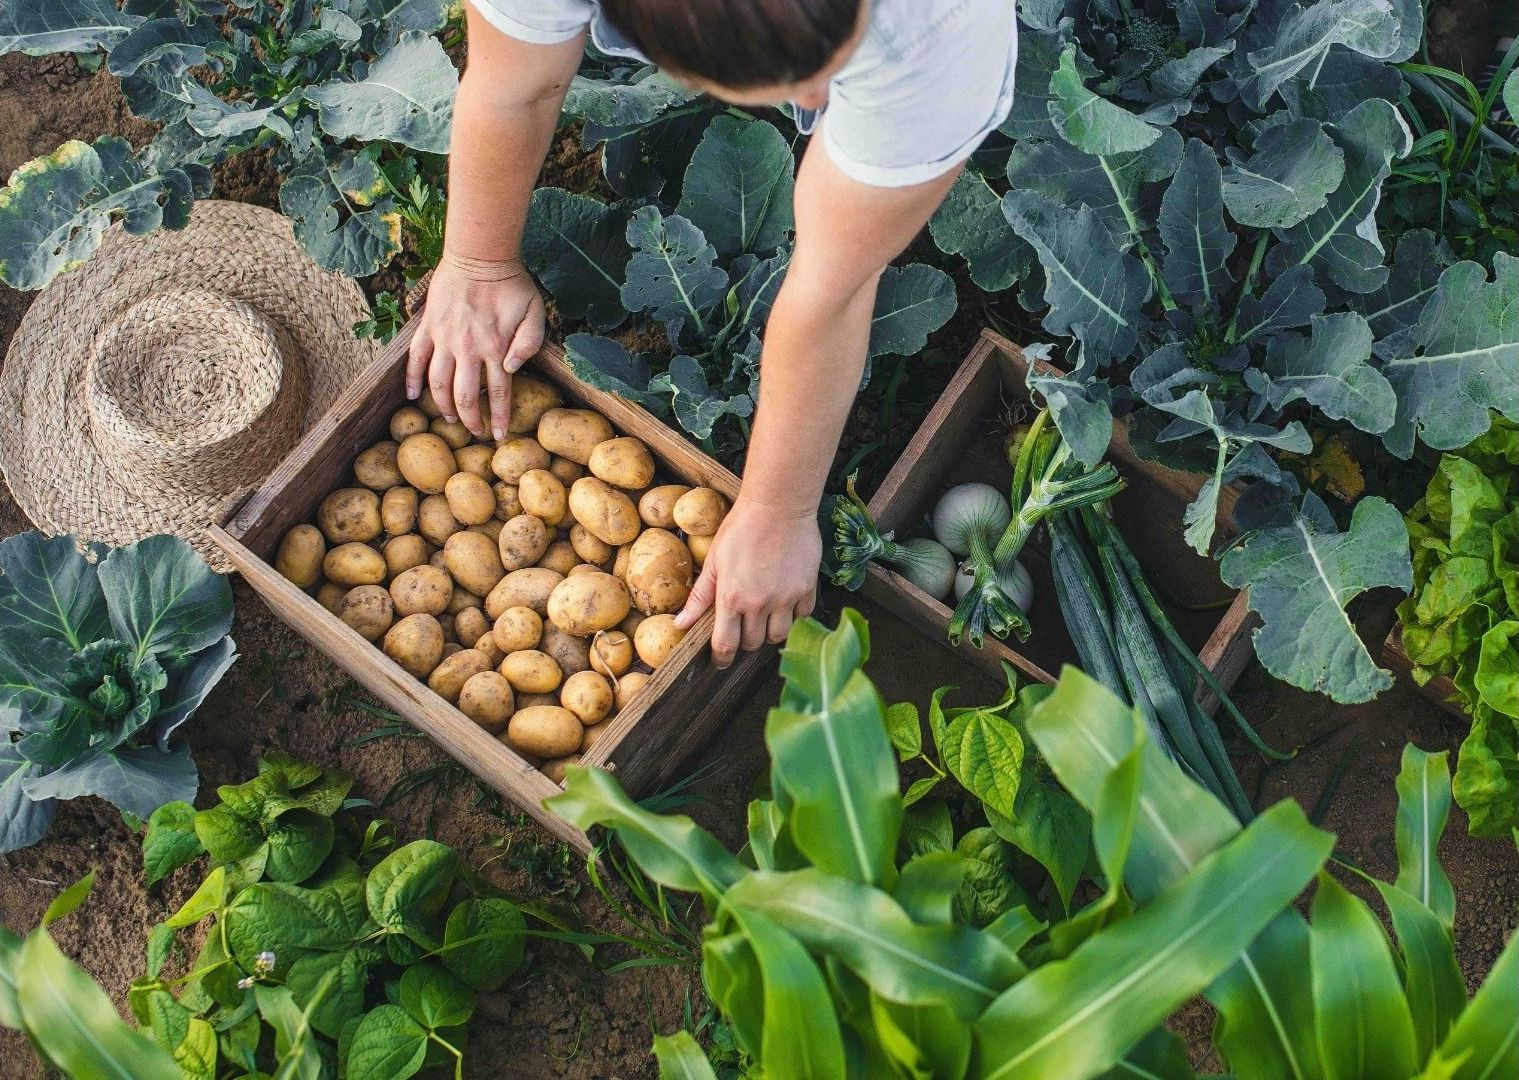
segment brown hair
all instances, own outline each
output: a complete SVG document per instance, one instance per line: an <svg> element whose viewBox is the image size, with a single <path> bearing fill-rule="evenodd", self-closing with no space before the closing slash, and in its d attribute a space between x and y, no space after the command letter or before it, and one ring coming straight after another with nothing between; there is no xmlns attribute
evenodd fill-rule
<svg viewBox="0 0 1519 1080"><path fill-rule="evenodd" d="M601 0L605 16L651 61L676 73L691 75L738 90L811 78L824 68L856 31L863 0Z"/></svg>

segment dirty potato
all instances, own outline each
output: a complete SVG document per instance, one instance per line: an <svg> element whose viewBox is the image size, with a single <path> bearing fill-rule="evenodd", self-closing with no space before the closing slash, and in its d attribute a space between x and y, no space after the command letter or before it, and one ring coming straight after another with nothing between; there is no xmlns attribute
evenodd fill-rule
<svg viewBox="0 0 1519 1080"><path fill-rule="evenodd" d="M495 495L487 481L474 473L461 471L454 474L446 481L444 495L450 510L455 519L464 525L479 525L491 519L496 509Z"/></svg>
<svg viewBox="0 0 1519 1080"><path fill-rule="evenodd" d="M520 606L529 607L542 616L547 614L547 599L554 588L564 577L551 569L536 567L528 567L506 574L485 599L485 609L488 617L496 618L509 607Z"/></svg>
<svg viewBox="0 0 1519 1080"><path fill-rule="evenodd" d="M568 508L575 520L599 539L610 546L615 547L632 542L638 537L641 527L638 511L629 496L593 475L576 480L568 495Z"/></svg>
<svg viewBox="0 0 1519 1080"><path fill-rule="evenodd" d="M436 434L425 432L409 436L400 444L397 455L398 469L408 484L425 494L436 495L443 493L447 479L457 471L457 463L451 446Z"/></svg>
<svg viewBox="0 0 1519 1080"><path fill-rule="evenodd" d="M386 575L386 564L382 555L367 544L356 542L339 544L328 552L323 561L323 571L328 580L340 585L351 587L383 583Z"/></svg>
<svg viewBox="0 0 1519 1080"><path fill-rule="evenodd" d="M395 538L415 531L419 501L419 494L415 489L403 484L391 487L385 491L381 498L381 516L384 532Z"/></svg>
<svg viewBox="0 0 1519 1080"><path fill-rule="evenodd" d="M383 529L379 494L366 488L342 488L332 492L323 498L317 509L317 522L329 543L367 542L379 536Z"/></svg>
<svg viewBox="0 0 1519 1080"><path fill-rule="evenodd" d="M392 414L389 423L390 438L398 444L412 435L428 432L429 417L416 406L403 406Z"/></svg>
<svg viewBox="0 0 1519 1080"><path fill-rule="evenodd" d="M538 647L543 631L543 619L532 608L521 606L508 608L499 615L492 628L492 635L497 645L505 655Z"/></svg>
<svg viewBox="0 0 1519 1080"><path fill-rule="evenodd" d="M625 576L634 605L646 615L678 612L685 603L691 589L693 564L690 551L678 537L666 530L652 528L643 532L632 545Z"/></svg>
<svg viewBox="0 0 1519 1080"><path fill-rule="evenodd" d="M681 496L674 506L672 514L677 527L689 535L711 536L715 534L729 508L729 503L723 495L712 488L698 487Z"/></svg>
<svg viewBox="0 0 1519 1080"><path fill-rule="evenodd" d="M417 527L422 536L432 543L440 547L454 534L462 530L464 526L454 516L444 494L425 496L419 503Z"/></svg>
<svg viewBox="0 0 1519 1080"><path fill-rule="evenodd" d="M404 617L420 613L435 616L445 613L449 606L454 588L454 583L448 572L430 564L426 564L413 567L401 573L391 582L389 591L397 614Z"/></svg>
<svg viewBox="0 0 1519 1080"><path fill-rule="evenodd" d="M509 572L536 565L548 548L552 535L550 529L541 519L530 514L519 514L504 523L498 538L498 552L505 570Z"/></svg>
<svg viewBox="0 0 1519 1080"><path fill-rule="evenodd" d="M562 398L557 389L550 384L535 377L518 373L512 378L512 397L508 431L514 434L532 433L536 430L543 415L562 404Z"/></svg>
<svg viewBox="0 0 1519 1080"><path fill-rule="evenodd" d="M609 421L599 413L584 409L554 408L543 414L537 426L537 441L549 452L583 465L588 464L592 450L598 444L613 438L614 433Z"/></svg>
<svg viewBox="0 0 1519 1080"><path fill-rule="evenodd" d="M596 633L592 638L589 649L589 660L592 670L614 679L626 673L632 665L634 654L633 642L629 635L620 630L611 630Z"/></svg>
<svg viewBox="0 0 1519 1080"><path fill-rule="evenodd" d="M525 693L550 693L556 691L561 684L563 675L558 663L550 655L538 650L522 650L507 655L497 669L511 684L515 691Z"/></svg>
<svg viewBox="0 0 1519 1080"><path fill-rule="evenodd" d="M518 496L525 512L541 519L549 526L557 526L566 517L568 504L565 488L553 474L543 469L535 469L523 474L518 483Z"/></svg>
<svg viewBox="0 0 1519 1080"><path fill-rule="evenodd" d="M491 446L477 443L473 443L455 451L455 458L459 471L466 472L478 476L489 484L495 480L491 467L494 451Z"/></svg>
<svg viewBox="0 0 1519 1080"><path fill-rule="evenodd" d="M392 626L383 639L383 652L417 679L425 680L438 665L442 658L444 639L441 624L430 614L417 613L403 618Z"/></svg>
<svg viewBox="0 0 1519 1080"><path fill-rule="evenodd" d="M650 488L639 498L638 507L640 517L647 526L670 530L676 527L673 512L677 501L692 489L686 485L680 484L666 484Z"/></svg>
<svg viewBox="0 0 1519 1080"><path fill-rule="evenodd" d="M550 622L566 632L582 638L617 626L628 613L631 603L627 588L622 581L610 575L598 572L572 575L556 585L548 600L547 611Z"/></svg>
<svg viewBox="0 0 1519 1080"><path fill-rule="evenodd" d="M505 571L499 555L497 543L485 534L461 530L447 538L444 548L445 560L449 572L460 586L478 596L487 595L504 577Z"/></svg>
<svg viewBox="0 0 1519 1080"><path fill-rule="evenodd" d="M386 440L375 444L358 455L353 464L355 477L361 485L375 491L382 491L402 483L403 479L397 466L398 443Z"/></svg>
<svg viewBox="0 0 1519 1080"><path fill-rule="evenodd" d="M491 460L491 470L501 481L511 484L517 484L524 473L537 469L548 469L551 463L551 455L531 436L521 435L508 437L496 447Z"/></svg>
<svg viewBox="0 0 1519 1080"><path fill-rule="evenodd" d="M606 718L610 713L614 703L614 690L607 678L593 671L587 670L568 676L560 690L560 703L570 711L585 725L589 726Z"/></svg>
<svg viewBox="0 0 1519 1080"><path fill-rule="evenodd" d="M367 640L372 642L380 639L393 623L394 616L391 597L382 585L360 585L347 592L338 610L338 617Z"/></svg>
<svg viewBox="0 0 1519 1080"><path fill-rule="evenodd" d="M464 648L441 661L428 677L429 688L452 703L457 703L464 684L474 675L491 670L488 655L472 648Z"/></svg>
<svg viewBox="0 0 1519 1080"><path fill-rule="evenodd" d="M457 705L462 712L487 732L498 734L504 730L514 710L514 694L509 682L499 672L493 670L479 672L465 681L458 696Z"/></svg>
<svg viewBox="0 0 1519 1080"><path fill-rule="evenodd" d="M578 749L582 738L583 726L575 716L563 707L551 705L536 705L518 709L509 719L505 739L514 750L537 757L551 759L567 756Z"/></svg>
<svg viewBox="0 0 1519 1080"><path fill-rule="evenodd" d="M657 614L645 619L638 627L634 637L635 648L640 659L649 666L656 669L665 663L684 637L686 632L675 627L675 616L671 614Z"/></svg>
<svg viewBox="0 0 1519 1080"><path fill-rule="evenodd" d="M300 524L290 529L282 539L275 557L275 569L299 588L306 589L317 584L322 579L323 562L327 549L326 541L320 529L310 524Z"/></svg>
<svg viewBox="0 0 1519 1080"><path fill-rule="evenodd" d="M558 540L550 544L538 561L536 565L554 570L559 573L566 576L581 562L569 540Z"/></svg>

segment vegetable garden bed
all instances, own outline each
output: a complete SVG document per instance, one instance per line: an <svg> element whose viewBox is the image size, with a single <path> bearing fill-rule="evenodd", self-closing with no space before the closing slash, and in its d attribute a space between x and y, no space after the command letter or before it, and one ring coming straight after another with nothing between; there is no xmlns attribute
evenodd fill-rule
<svg viewBox="0 0 1519 1080"><path fill-rule="evenodd" d="M1013 470L1003 451L997 420L1011 406L1029 401L1025 381L1032 360L1017 346L989 330L984 333L868 505L879 528L908 536L945 488L967 481L983 481L1005 491ZM1250 631L1255 624L1243 593L1234 594L1219 583L1211 562L1192 551L1181 534L1182 508L1198 494L1197 478L1140 459L1129 446L1120 420L1110 449L1129 485L1112 503L1117 521L1167 598L1167 610L1180 633L1227 690L1252 657ZM1063 663L1077 664L1076 652L1060 616L1046 547L1042 538L1025 549L1022 559L1034 581L1033 635L1017 648L990 636L979 649L962 639L957 651L998 678L1004 661L1028 677L1053 684ZM951 608L877 562L870 564L863 588L867 595L946 647ZM1227 533L1234 492L1226 488L1219 500L1219 528ZM1211 710L1217 702L1206 690L1200 700Z"/></svg>
<svg viewBox="0 0 1519 1080"><path fill-rule="evenodd" d="M281 618L478 777L583 854L591 849L587 837L541 807L543 799L561 790L557 784L414 677L273 568L276 547L291 526L310 520L320 499L347 479L355 456L386 435L390 413L405 403L402 374L412 330L404 329L376 361L255 492L212 533L238 570ZM708 651L712 621L710 611L688 632L676 650L584 756L584 763L613 770L628 789L640 795L655 791L675 776L687 757L701 748L770 661L771 650L742 654L726 672L714 667ZM737 478L641 408L584 384L571 373L559 348L547 345L523 370L552 382L568 400L599 411L620 433L644 440L664 470L693 485L714 488L732 500L738 489Z"/></svg>

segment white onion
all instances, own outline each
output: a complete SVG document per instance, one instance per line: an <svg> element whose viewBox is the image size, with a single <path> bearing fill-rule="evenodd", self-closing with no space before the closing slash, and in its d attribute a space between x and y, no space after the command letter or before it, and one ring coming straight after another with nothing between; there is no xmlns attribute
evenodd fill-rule
<svg viewBox="0 0 1519 1080"><path fill-rule="evenodd" d="M987 548L993 548L1011 520L1011 512L1007 499L1001 492L987 484L973 482L958 485L945 493L935 507L932 517L932 529L939 542L955 556L963 557L971 552L971 535L980 534Z"/></svg>
<svg viewBox="0 0 1519 1080"><path fill-rule="evenodd" d="M952 589L956 572L956 561L949 551L937 541L927 538L915 538L893 545L883 558L916 586L937 599L944 600Z"/></svg>
<svg viewBox="0 0 1519 1080"><path fill-rule="evenodd" d="M1031 575L1021 562L1016 560L999 571L997 580L1001 591L1013 601L1025 615L1029 612L1033 597L1033 585ZM954 587L956 601L962 599L974 582L974 567L962 566L956 573Z"/></svg>

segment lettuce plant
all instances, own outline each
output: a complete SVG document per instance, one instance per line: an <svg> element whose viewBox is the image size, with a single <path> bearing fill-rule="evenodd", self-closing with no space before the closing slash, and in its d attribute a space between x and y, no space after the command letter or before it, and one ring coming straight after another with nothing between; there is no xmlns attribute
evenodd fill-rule
<svg viewBox="0 0 1519 1080"><path fill-rule="evenodd" d="M0 542L0 768L0 851L13 850L39 841L55 815L58 800L97 794L126 812L144 818L166 802L193 799L199 780L187 746L171 740L235 659L232 593L227 580L211 571L182 539L159 535L113 551L94 544L81 553L72 536L46 538L31 531Z"/></svg>
<svg viewBox="0 0 1519 1080"><path fill-rule="evenodd" d="M446 0L335 0L320 4L230 0L66 0L0 0L0 52L102 54L136 115L162 125L158 135L139 152L118 136L68 144L19 168L0 199L0 280L16 288L36 289L93 252L110 222L119 219L132 234L184 226L193 201L211 194L210 166L247 150L271 149L282 181L278 201L307 251L324 267L360 277L376 272L401 250L402 221L437 215L419 198L418 169L437 178L447 146L457 73L437 36L454 10Z"/></svg>

